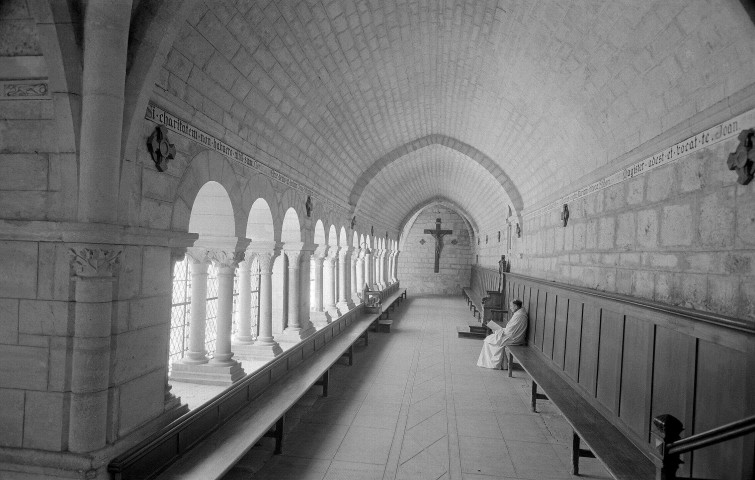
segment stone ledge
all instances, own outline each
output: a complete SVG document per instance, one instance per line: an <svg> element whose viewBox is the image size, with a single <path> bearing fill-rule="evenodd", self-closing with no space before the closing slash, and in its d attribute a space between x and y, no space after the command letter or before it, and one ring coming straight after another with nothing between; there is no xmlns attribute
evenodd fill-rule
<svg viewBox="0 0 755 480"><path fill-rule="evenodd" d="M177 231L92 223L33 221L0 220L0 240L16 241L53 242L127 245L143 245L173 247L188 247L193 246L199 235Z"/></svg>

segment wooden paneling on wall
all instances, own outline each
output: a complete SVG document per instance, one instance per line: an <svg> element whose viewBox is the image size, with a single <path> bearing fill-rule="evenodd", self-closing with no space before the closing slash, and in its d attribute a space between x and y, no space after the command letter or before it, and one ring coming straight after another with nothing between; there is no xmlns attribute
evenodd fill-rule
<svg viewBox="0 0 755 480"><path fill-rule="evenodd" d="M651 423L654 416L669 413L683 421L685 437L755 414L755 322L673 307L649 301L541 280L508 272L506 276L506 302L519 298L529 313L529 345L538 351L600 412L651 456ZM679 471L680 476L729 479L753 478L755 458L755 435L751 435L700 450L684 457L685 464Z"/></svg>

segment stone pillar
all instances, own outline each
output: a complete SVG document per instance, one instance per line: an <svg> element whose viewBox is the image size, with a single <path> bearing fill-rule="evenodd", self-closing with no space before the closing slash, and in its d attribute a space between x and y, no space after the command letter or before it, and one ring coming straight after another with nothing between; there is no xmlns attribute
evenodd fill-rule
<svg viewBox="0 0 755 480"><path fill-rule="evenodd" d="M383 290L385 287L383 276L383 262L385 250L381 249L376 251L374 256L375 260L375 280L374 282L379 290Z"/></svg>
<svg viewBox="0 0 755 480"><path fill-rule="evenodd" d="M338 253L339 263L338 261L339 275L338 280L339 282L337 307L340 314L343 315L355 307L355 306L351 299L350 291L350 286L348 282L348 274L350 266L349 255L351 249L347 245L339 249Z"/></svg>
<svg viewBox="0 0 755 480"><path fill-rule="evenodd" d="M266 360L271 359L283 352L280 346L274 339L272 332L272 273L273 259L280 253L274 242L254 242L253 249L259 261L260 269L260 286L259 299L260 303L259 326L259 335L251 350L251 354L253 358Z"/></svg>
<svg viewBox="0 0 755 480"><path fill-rule="evenodd" d="M253 343L254 339L251 328L252 324L251 299L251 266L253 257L253 253L244 255L248 258L239 264L239 286L238 307L236 321L238 328L237 332L234 337L233 347L235 352L237 346L250 345Z"/></svg>
<svg viewBox="0 0 755 480"><path fill-rule="evenodd" d="M394 283L392 279L392 271L393 251L388 249L386 257L386 271L385 276L387 285L391 285Z"/></svg>
<svg viewBox="0 0 755 480"><path fill-rule="evenodd" d="M317 247L313 255L315 272L315 304L313 310L310 315L310 317L316 328L321 328L329 323L333 320L328 313L323 309L324 299L324 259L326 258L328 246Z"/></svg>
<svg viewBox="0 0 755 480"><path fill-rule="evenodd" d="M361 294L364 288L366 282L365 275L365 250L361 249L358 254L356 259L357 263L356 268L356 279L357 289L358 294ZM364 299L360 297L360 303L364 301Z"/></svg>
<svg viewBox="0 0 755 480"><path fill-rule="evenodd" d="M117 206L121 168L121 143L128 42L132 4L131 0L115 0L106 2L86 2L83 15L83 63L79 165L78 220L83 222L100 223L116 223L118 210Z"/></svg>
<svg viewBox="0 0 755 480"><path fill-rule="evenodd" d="M323 309L329 314L331 319L335 319L340 316L336 307L335 287L336 277L335 278L338 247L330 247L330 254L324 258L323 265L323 303L324 301Z"/></svg>
<svg viewBox="0 0 755 480"><path fill-rule="evenodd" d="M190 248L187 253L189 259L192 277L191 310L191 319L189 337L189 348L184 358L173 364L173 375L175 377L177 364L184 364L188 365L205 364L209 361L205 347L207 282L209 262L206 249Z"/></svg>
<svg viewBox="0 0 755 480"><path fill-rule="evenodd" d="M300 258L299 269L299 322L302 330L306 331L308 330L314 333L314 328L310 319L311 314L310 295L310 289L312 288L310 284L310 271L314 249L317 247L313 244L303 244Z"/></svg>
<svg viewBox="0 0 755 480"><path fill-rule="evenodd" d="M360 254L360 250L356 247L352 249L350 260L350 295L352 302L355 306L362 302L358 295L359 291L359 285L357 269L358 258Z"/></svg>
<svg viewBox="0 0 755 480"><path fill-rule="evenodd" d="M300 317L301 310L300 306L302 301L300 275L301 272L300 265L302 258L306 259L308 264L309 259L302 255L302 249L303 244L286 244L284 248L288 261L288 324L281 337L282 340L297 342L305 338L314 333L314 328L308 325L302 325Z"/></svg>
<svg viewBox="0 0 755 480"><path fill-rule="evenodd" d="M112 327L113 272L117 267L122 250L118 247L111 249L82 247L71 249L74 287L75 291L73 310L74 319L71 352L70 407L68 437L68 450L77 453L89 452L105 447L107 439L108 394L110 363L110 339Z"/></svg>
<svg viewBox="0 0 755 480"><path fill-rule="evenodd" d="M398 282L399 280L397 275L398 259L399 259L400 251L396 251L394 255L393 268L393 278L394 282Z"/></svg>
<svg viewBox="0 0 755 480"><path fill-rule="evenodd" d="M364 256L364 281L369 287L371 291L374 287L373 276L373 262L372 255L369 249L366 249Z"/></svg>
<svg viewBox="0 0 755 480"><path fill-rule="evenodd" d="M212 369L212 373L217 376L217 384L225 384L229 385L242 378L245 374L239 363L232 359L233 355L231 348L233 293L233 286L236 267L243 257L241 252L217 250L212 250L207 254L218 269L218 296L216 345L214 354L207 366Z"/></svg>

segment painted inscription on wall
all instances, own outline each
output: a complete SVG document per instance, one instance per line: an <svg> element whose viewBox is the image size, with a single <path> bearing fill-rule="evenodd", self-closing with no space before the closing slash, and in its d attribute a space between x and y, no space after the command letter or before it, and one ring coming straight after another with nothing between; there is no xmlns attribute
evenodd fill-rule
<svg viewBox="0 0 755 480"><path fill-rule="evenodd" d="M194 141L250 168L306 195L318 198L328 210L340 212L341 215L348 215L348 211L335 203L331 200L315 194L312 190L282 173L239 150L229 145L212 135L197 128L185 121L154 104L150 103L147 108L145 118L155 123L165 125L168 129Z"/></svg>
<svg viewBox="0 0 755 480"><path fill-rule="evenodd" d="M611 186L649 172L658 167L678 161L692 153L732 137L736 137L742 129L755 127L755 108L730 120L719 124L631 165L587 186L566 195L524 215L525 218L537 217L553 210L563 208L563 205Z"/></svg>

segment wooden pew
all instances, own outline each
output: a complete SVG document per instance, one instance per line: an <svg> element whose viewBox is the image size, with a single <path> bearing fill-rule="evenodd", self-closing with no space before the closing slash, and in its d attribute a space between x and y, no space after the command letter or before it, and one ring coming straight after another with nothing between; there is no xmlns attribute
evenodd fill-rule
<svg viewBox="0 0 755 480"><path fill-rule="evenodd" d="M571 474L579 475L579 457L594 457L599 459L614 478L618 480L654 480L656 471L654 463L617 428L592 407L582 396L553 370L545 359L533 349L526 346L507 346L509 365L509 376L511 376L513 355L532 379L531 409L536 412L536 399L550 399L556 406L573 429ZM579 448L582 440L589 446L589 450ZM538 394L538 386L544 391L545 395Z"/></svg>
<svg viewBox="0 0 755 480"><path fill-rule="evenodd" d="M146 441L113 460L107 468L115 480L131 480L153 478L159 473L159 479L204 480L220 479L263 435L276 437L276 453L283 452L283 419L286 412L315 384L323 387L323 395L327 395L330 367L350 350L353 358L353 344L360 339L368 340L365 334L378 315L369 313L342 323L342 318L326 327L286 352L259 371L244 378L210 402L180 418ZM384 301L393 303L400 295L397 284L384 293Z"/></svg>
<svg viewBox="0 0 755 480"><path fill-rule="evenodd" d="M651 427L659 416L672 415L685 426L684 435L689 436L755 415L755 322L747 320L662 304L657 302L548 281L518 274L506 273L506 298L521 300L529 315L527 345L510 348L514 355L573 424L576 430L591 447L599 449L602 441L579 423L570 406L577 404L591 414L591 422L609 423L656 465L662 460ZM755 433L745 435L681 455L680 477L707 478L755 478Z"/></svg>

